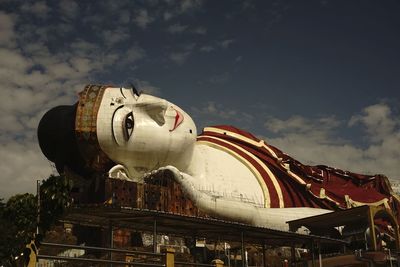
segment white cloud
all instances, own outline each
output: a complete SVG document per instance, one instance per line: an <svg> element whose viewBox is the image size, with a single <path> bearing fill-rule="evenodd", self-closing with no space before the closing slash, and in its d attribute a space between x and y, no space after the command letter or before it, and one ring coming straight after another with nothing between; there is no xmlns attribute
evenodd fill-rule
<svg viewBox="0 0 400 267"><path fill-rule="evenodd" d="M231 74L229 72L225 72L220 74L215 75L208 79L210 83L219 84L223 84L231 80Z"/></svg>
<svg viewBox="0 0 400 267"><path fill-rule="evenodd" d="M188 13L193 12L201 8L203 4L204 0L184 0L174 1L166 0L165 2L167 5L167 10L163 11L161 15L165 21L168 21L178 16L187 14Z"/></svg>
<svg viewBox="0 0 400 267"><path fill-rule="evenodd" d="M264 124L267 129L273 133L292 133L309 135L313 135L313 138L321 142L325 142L330 141L330 137L332 132L342 123L334 117L324 117L313 119L305 118L301 116L293 116L286 120L281 120L273 117L269 118L265 124Z"/></svg>
<svg viewBox="0 0 400 267"><path fill-rule="evenodd" d="M178 23L171 25L167 28L167 32L174 34L181 33L185 31L188 27L187 25L182 25Z"/></svg>
<svg viewBox="0 0 400 267"><path fill-rule="evenodd" d="M75 57L70 60L71 67L76 71L80 73L86 73L90 72L92 68L90 64L91 63L90 59L86 58Z"/></svg>
<svg viewBox="0 0 400 267"><path fill-rule="evenodd" d="M366 108L359 114L352 117L349 122L349 125L352 126L356 124L361 124L365 126L368 133L368 138L370 138L372 142L377 142L381 141L394 131L395 127L399 125L399 118L394 118L391 111L390 107L382 103L378 103L380 104L373 105Z"/></svg>
<svg viewBox="0 0 400 267"><path fill-rule="evenodd" d="M207 33L207 29L204 27L198 27L194 29L193 32L194 33L198 34L203 35Z"/></svg>
<svg viewBox="0 0 400 267"><path fill-rule="evenodd" d="M399 166L400 152L400 130L399 115L393 115L391 107L383 103L379 103L365 108L361 113L351 117L346 121L340 121L333 117L306 118L301 116L293 116L286 120L271 117L266 121L265 126L269 131L278 135L271 138L263 137L267 142L273 145L302 162L306 164L316 165L321 164L339 168L359 173L374 174L384 174L393 179L400 179L400 170ZM362 138L367 141L366 145L356 145L345 139L338 136L339 128L341 131L352 130L348 127L355 126L353 125L358 124L364 128L365 134Z"/></svg>
<svg viewBox="0 0 400 267"><path fill-rule="evenodd" d="M202 46L200 49L200 51L205 52L210 52L215 50L216 49L212 46L208 45L206 46Z"/></svg>
<svg viewBox="0 0 400 267"><path fill-rule="evenodd" d="M199 50L202 52L204 52L208 53L214 51L218 49L226 49L234 43L236 41L233 39L225 39L227 40L212 42L212 44L205 45L201 46Z"/></svg>
<svg viewBox="0 0 400 267"><path fill-rule="evenodd" d="M0 198L7 198L18 192L27 192L34 193L36 186L36 180L41 180L48 177L52 172L49 162L43 157L39 156L41 153L39 147L32 142L30 143L22 143L15 141L9 141L5 143L0 144L0 160L2 163L0 166L1 173L0 184Z"/></svg>
<svg viewBox="0 0 400 267"><path fill-rule="evenodd" d="M77 3L73 0L62 0L59 5L61 13L70 19L73 19L77 17L79 12L79 7Z"/></svg>
<svg viewBox="0 0 400 267"><path fill-rule="evenodd" d="M172 34L176 34L185 32L189 32L195 34L203 35L207 33L207 29L203 27L199 27L195 28L189 30L189 26L187 25L183 25L179 23L176 23L171 25L167 28L167 32L168 32Z"/></svg>
<svg viewBox="0 0 400 267"><path fill-rule="evenodd" d="M130 17L130 12L126 10L122 10L119 15L119 21L123 24L128 24L130 21L131 15Z"/></svg>
<svg viewBox="0 0 400 267"><path fill-rule="evenodd" d="M188 51L193 51L196 46L196 43L192 42L193 43L187 43L182 45L183 50Z"/></svg>
<svg viewBox="0 0 400 267"><path fill-rule="evenodd" d="M170 59L174 62L179 65L181 65L186 62L187 59L191 53L190 51L187 51L183 52L179 52L171 53L169 56Z"/></svg>
<svg viewBox="0 0 400 267"><path fill-rule="evenodd" d="M237 117L237 111L232 109L225 109L220 105L214 102L211 101L206 103L206 104L199 108L193 107L192 109L194 116L205 115L205 116L209 116L211 118L213 117L219 119L229 120L233 118Z"/></svg>
<svg viewBox="0 0 400 267"><path fill-rule="evenodd" d="M124 56L119 62L119 64L128 65L130 65L145 57L146 55L146 54L145 50L138 46L133 46L129 48L123 53L124 55Z"/></svg>
<svg viewBox="0 0 400 267"><path fill-rule="evenodd" d="M117 28L112 30L106 30L102 31L103 39L105 44L109 47L111 47L122 42L127 40L130 37L128 29L120 27Z"/></svg>
<svg viewBox="0 0 400 267"><path fill-rule="evenodd" d="M77 39L71 43L70 46L77 56L83 56L92 53L100 48L97 45L97 44L80 39Z"/></svg>
<svg viewBox="0 0 400 267"><path fill-rule="evenodd" d="M169 20L174 16L171 12L167 11L163 13L163 17L165 21L168 21Z"/></svg>
<svg viewBox="0 0 400 267"><path fill-rule="evenodd" d="M2 135L5 134L10 134L16 132L21 131L25 128L24 127L20 121L16 120L14 119L16 119L14 115L5 113L0 116L0 125L2 125Z"/></svg>
<svg viewBox="0 0 400 267"><path fill-rule="evenodd" d="M145 50L137 46L133 47L132 47L127 50L126 57L128 61L133 62L138 61L136 60L142 59L145 55Z"/></svg>
<svg viewBox="0 0 400 267"><path fill-rule="evenodd" d="M170 53L168 56L169 59L175 63L179 65L180 65L184 64L192 53L196 46L196 43L186 43L180 45L181 51L175 52Z"/></svg>
<svg viewBox="0 0 400 267"><path fill-rule="evenodd" d="M254 2L247 0L242 2L242 7L244 10L249 9L254 9L256 7Z"/></svg>
<svg viewBox="0 0 400 267"><path fill-rule="evenodd" d="M14 47L15 45L15 36L14 32L15 20L14 16L0 11L0 46L3 47Z"/></svg>
<svg viewBox="0 0 400 267"><path fill-rule="evenodd" d="M125 68L142 59L146 56L146 51L135 42L131 43L127 42L131 30L126 25L131 19L129 11L122 12L120 20L113 21L111 27L104 27L104 19L96 20L94 16L88 16L82 25L93 30L102 29L98 33L88 34L79 31L71 32L73 24L67 21L78 19L77 15L88 11L79 8L80 2L65 0L57 3L55 8L59 9L61 15L51 23L47 23L49 18L54 15L51 8L43 1L16 3L15 9L22 14L0 12L0 113L4 115L0 116L0 161L0 198L8 197L13 194L20 192L34 192L36 179L43 179L53 172L50 165L38 147L36 132L38 123L45 112L51 108L60 105L71 105L77 101L76 93L82 90L85 85L91 81L98 82L100 77L111 69ZM155 19L149 16L145 10L138 10L135 22L144 28ZM138 80L139 89L152 94L160 94L160 89L146 81ZM47 18L43 17L43 20L25 19L24 14L29 17L47 14ZM109 83L121 83L121 81L113 81Z"/></svg>
<svg viewBox="0 0 400 267"><path fill-rule="evenodd" d="M160 96L161 95L161 91L160 88L152 85L147 81L142 80L138 79L135 79L134 82L135 86L137 87L138 91L143 93L152 95L156 96Z"/></svg>
<svg viewBox="0 0 400 267"><path fill-rule="evenodd" d="M90 79L91 75L115 64L121 57L134 61L144 56L144 51L135 47L127 50L127 54L122 55L109 51L105 53L98 43L90 43L84 40L73 40L62 49L49 49L43 36L39 35L34 38L30 34L33 28L29 25L21 25L16 33L16 15L0 12L0 46L0 109L1 117L0 122L2 126L0 134L0 159L2 163L0 167L0 197L7 197L18 192L34 192L35 180L46 178L52 171L48 162L40 151L37 144L36 129L40 119L46 110L61 104L72 104L77 100L76 95ZM35 32L49 30L45 26L38 26ZM22 46L16 48L15 41L16 37Z"/></svg>
<svg viewBox="0 0 400 267"><path fill-rule="evenodd" d="M2 48L4 49L0 49L0 58L2 59L0 62L0 66L2 70L7 70L25 71L33 65L33 62L29 59L26 58L22 55L16 50L10 49L6 49Z"/></svg>
<svg viewBox="0 0 400 267"><path fill-rule="evenodd" d="M225 49L229 47L231 44L235 42L235 40L231 39L228 39L221 41L218 43L221 47Z"/></svg>
<svg viewBox="0 0 400 267"><path fill-rule="evenodd" d="M220 104L210 101L206 103L199 107L191 107L190 113L196 121L197 126L201 127L220 124L227 124L234 125L238 124L243 125L249 125L253 121L254 117L248 113L233 109L224 107L222 104Z"/></svg>
<svg viewBox="0 0 400 267"><path fill-rule="evenodd" d="M202 0L181 0L180 2L179 0L180 6L180 8L182 12L187 12L187 11L201 7L203 2Z"/></svg>
<svg viewBox="0 0 400 267"><path fill-rule="evenodd" d="M136 12L136 15L133 20L137 26L138 26L143 29L145 29L148 25L154 21L154 18L150 16L149 15L146 9L141 9L140 10Z"/></svg>
<svg viewBox="0 0 400 267"><path fill-rule="evenodd" d="M45 1L36 1L38 2L30 3L24 3L21 7L21 9L23 12L27 12L32 14L38 17L38 18L42 18L46 17L51 10L51 8L47 5Z"/></svg>

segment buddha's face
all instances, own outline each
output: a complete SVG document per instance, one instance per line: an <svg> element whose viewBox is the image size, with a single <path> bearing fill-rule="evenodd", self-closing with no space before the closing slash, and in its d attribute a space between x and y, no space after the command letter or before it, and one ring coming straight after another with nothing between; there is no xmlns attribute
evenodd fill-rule
<svg viewBox="0 0 400 267"><path fill-rule="evenodd" d="M196 127L190 116L177 106L163 99L144 94L137 95L131 89L119 88L107 88L102 97L97 115L97 121L96 125L97 136L101 149L111 160L124 166L126 174L129 178L136 179L140 177L145 173L163 166L172 165L181 170L185 170L190 163L197 134Z"/></svg>

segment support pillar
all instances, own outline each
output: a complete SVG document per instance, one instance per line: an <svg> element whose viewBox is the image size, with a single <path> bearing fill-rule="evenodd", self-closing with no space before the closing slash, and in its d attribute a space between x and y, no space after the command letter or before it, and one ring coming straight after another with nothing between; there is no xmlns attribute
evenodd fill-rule
<svg viewBox="0 0 400 267"><path fill-rule="evenodd" d="M318 249L319 263L319 267L322 267L322 262L321 247L321 242L318 242Z"/></svg>
<svg viewBox="0 0 400 267"><path fill-rule="evenodd" d="M113 240L114 233L113 228L112 222L110 219L109 224L109 236L110 240L109 247L112 248L114 247ZM113 260L112 253L110 250L109 255L109 259L112 260ZM113 265L114 264L110 263L109 267L113 267Z"/></svg>
<svg viewBox="0 0 400 267"><path fill-rule="evenodd" d="M38 237L40 230L39 232L40 216L40 212L41 212L40 208L41 204L40 191L40 180L37 180L37 220L36 233L36 237Z"/></svg>
<svg viewBox="0 0 400 267"><path fill-rule="evenodd" d="M312 238L311 244L311 248L312 262L312 266L314 267L316 266L315 261L315 243L313 239Z"/></svg>
<svg viewBox="0 0 400 267"><path fill-rule="evenodd" d="M263 242L262 247L263 264L263 267L267 267L266 251L266 246L265 242Z"/></svg>
<svg viewBox="0 0 400 267"><path fill-rule="evenodd" d="M230 252L230 248L227 248L227 244L228 243L224 242L225 254L227 258L228 263L228 267L231 267Z"/></svg>
<svg viewBox="0 0 400 267"><path fill-rule="evenodd" d="M223 261L219 259L216 259L212 261L212 264L216 267L223 267L224 266L224 262Z"/></svg>
<svg viewBox="0 0 400 267"><path fill-rule="evenodd" d="M242 230L241 235L241 255L242 263L242 267L246 267L247 264L246 263L245 247L244 244L244 233Z"/></svg>
<svg viewBox="0 0 400 267"><path fill-rule="evenodd" d="M295 250L295 244L293 243L291 243L291 266L295 266L296 259Z"/></svg>
<svg viewBox="0 0 400 267"><path fill-rule="evenodd" d="M376 235L375 231L374 214L371 208L371 206L368 210L368 215L369 223L370 233L371 247L373 251L376 251L377 249Z"/></svg>
<svg viewBox="0 0 400 267"><path fill-rule="evenodd" d="M157 253L157 222L156 218L154 218L153 227L153 253Z"/></svg>
<svg viewBox="0 0 400 267"><path fill-rule="evenodd" d="M167 248L161 252L165 253L165 267L174 267L175 262L174 258L175 250L172 248Z"/></svg>

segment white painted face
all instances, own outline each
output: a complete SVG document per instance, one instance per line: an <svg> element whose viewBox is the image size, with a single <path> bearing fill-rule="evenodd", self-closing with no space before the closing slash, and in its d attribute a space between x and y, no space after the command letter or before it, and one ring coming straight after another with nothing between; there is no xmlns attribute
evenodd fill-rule
<svg viewBox="0 0 400 267"><path fill-rule="evenodd" d="M137 96L131 89L121 88L107 88L103 95L97 116L97 135L100 146L110 159L124 166L129 178L134 179L139 179L145 173L168 165L172 165L183 171L189 166L192 157L194 145L197 135L196 127L191 117L177 106L163 99L144 94Z"/></svg>

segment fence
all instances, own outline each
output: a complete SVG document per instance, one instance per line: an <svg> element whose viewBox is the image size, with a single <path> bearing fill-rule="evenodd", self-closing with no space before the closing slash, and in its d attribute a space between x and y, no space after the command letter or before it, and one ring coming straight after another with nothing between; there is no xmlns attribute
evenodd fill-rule
<svg viewBox="0 0 400 267"><path fill-rule="evenodd" d="M47 260L46 261L35 265L35 263L30 263L29 267L37 266L38 267L54 267L75 266L79 263L86 264L90 263L97 264L93 266L116 266L161 267L171 267L180 266L184 267L188 266L209 267L223 267L224 262L218 259L212 261L212 264L203 264L192 262L185 262L175 261L175 250L171 248L167 248L161 253L155 253L138 251L121 249L84 246L50 243L42 243L41 247L48 247L83 251L83 253L79 253L79 257L58 255L58 256L38 254L37 259ZM100 258L93 258L85 257L85 251L91 251L104 252L108 253L108 259Z"/></svg>

